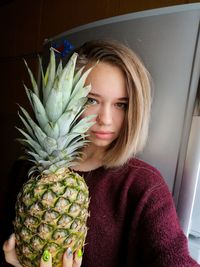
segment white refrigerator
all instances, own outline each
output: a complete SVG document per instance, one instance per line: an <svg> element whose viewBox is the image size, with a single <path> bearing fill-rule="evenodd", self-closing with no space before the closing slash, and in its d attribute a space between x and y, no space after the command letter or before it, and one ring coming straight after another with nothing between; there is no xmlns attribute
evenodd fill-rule
<svg viewBox="0 0 200 267"><path fill-rule="evenodd" d="M149 136L147 145L144 150L144 152L137 156L158 168L166 180L169 188L173 195L175 204L182 228L189 239L189 247L192 256L200 263L200 180L199 176L200 158L200 109L198 103L200 92L199 84L200 68L200 39L199 34L200 26L200 3L197 3L150 10L113 17L88 24L72 29L54 37L45 40L44 45L44 62L49 52L49 47L52 46L60 51L60 56L67 60L67 56L70 50L82 44L88 40L105 38L118 40L124 43L130 47L140 56L150 72L154 83L154 95L152 107L152 115Z"/></svg>

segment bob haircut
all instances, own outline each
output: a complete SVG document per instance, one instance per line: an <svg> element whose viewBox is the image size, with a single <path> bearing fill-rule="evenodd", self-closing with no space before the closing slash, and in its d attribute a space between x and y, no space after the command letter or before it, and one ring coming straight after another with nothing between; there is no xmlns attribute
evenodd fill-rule
<svg viewBox="0 0 200 267"><path fill-rule="evenodd" d="M149 73L137 55L128 47L114 40L95 40L84 43L82 46L75 50L79 55L77 62L76 69L78 70L90 64L95 64L98 62L102 62L117 66L121 69L124 74L126 84L126 88L128 96L128 104L123 125L119 137L109 146L105 154L103 161L104 167L117 167L123 165L128 160L142 150L147 140L150 116L151 100L151 81Z"/></svg>

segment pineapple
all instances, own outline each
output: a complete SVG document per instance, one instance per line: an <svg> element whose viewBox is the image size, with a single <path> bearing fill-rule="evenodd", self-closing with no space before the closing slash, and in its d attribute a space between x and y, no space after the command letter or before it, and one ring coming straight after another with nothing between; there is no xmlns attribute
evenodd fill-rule
<svg viewBox="0 0 200 267"><path fill-rule="evenodd" d="M92 125L92 115L81 119L81 115L84 110L87 99L87 95L90 90L90 85L86 86L84 84L90 69L86 71L82 74L82 69L75 73L75 68L77 57L77 53L73 54L65 67L62 66L62 59L56 68L56 60L54 50L50 48L50 60L45 75L40 61L42 77L42 84L40 91L31 71L25 62L29 73L32 85L32 91L25 86L25 90L35 115L35 120L33 120L26 110L20 106L20 112L19 116L23 123L25 129L17 128L24 137L19 140L25 148L26 154L29 160L33 161L33 166L29 172L29 179L23 186L17 198L16 205L16 216L14 221L14 225L16 240L16 252L21 265L26 267L39 266L40 259L44 251L47 250L52 254L53 266L58 267L62 265L62 255L69 246L73 252L83 248L87 232L87 225L89 198L88 188L83 178L77 173L69 170L81 156L81 148L87 143L87 131Z"/></svg>

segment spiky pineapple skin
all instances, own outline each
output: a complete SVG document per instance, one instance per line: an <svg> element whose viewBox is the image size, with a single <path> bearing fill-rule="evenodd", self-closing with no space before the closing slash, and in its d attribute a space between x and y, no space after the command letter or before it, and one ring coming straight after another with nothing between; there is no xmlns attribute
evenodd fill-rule
<svg viewBox="0 0 200 267"><path fill-rule="evenodd" d="M32 176L24 185L18 196L16 204L16 215L14 224L16 239L16 252L21 265L25 267L39 267L41 257L46 248L52 255L52 267L60 267L62 264L62 255L69 246L73 252L83 247L87 232L87 228L86 224L88 216L89 196L88 188L83 178L77 173L65 169L59 171L59 173L36 176L37 177Z"/></svg>

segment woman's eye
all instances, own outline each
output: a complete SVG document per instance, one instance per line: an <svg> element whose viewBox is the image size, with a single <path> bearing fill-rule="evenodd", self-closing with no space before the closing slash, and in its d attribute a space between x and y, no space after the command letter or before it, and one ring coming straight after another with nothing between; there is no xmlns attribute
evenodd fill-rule
<svg viewBox="0 0 200 267"><path fill-rule="evenodd" d="M128 105L127 103L122 102L120 103L116 103L116 106L121 109L126 110Z"/></svg>
<svg viewBox="0 0 200 267"><path fill-rule="evenodd" d="M96 100L92 98L88 98L87 103L87 105L93 105L97 104L97 100Z"/></svg>

